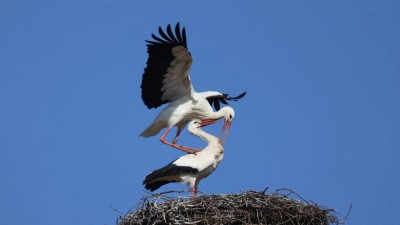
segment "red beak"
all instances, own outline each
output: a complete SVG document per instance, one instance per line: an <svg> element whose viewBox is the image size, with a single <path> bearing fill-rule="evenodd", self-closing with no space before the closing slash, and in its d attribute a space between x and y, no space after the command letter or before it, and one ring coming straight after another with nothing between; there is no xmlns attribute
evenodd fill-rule
<svg viewBox="0 0 400 225"><path fill-rule="evenodd" d="M207 119L209 120L202 120L200 123L200 127L202 127L217 123L219 121L217 120Z"/></svg>
<svg viewBox="0 0 400 225"><path fill-rule="evenodd" d="M224 140L222 142L224 145L228 137L231 125L231 122L233 121L228 121L224 120L224 124L222 130L221 129L220 139L222 140L223 133L226 131L226 134Z"/></svg>

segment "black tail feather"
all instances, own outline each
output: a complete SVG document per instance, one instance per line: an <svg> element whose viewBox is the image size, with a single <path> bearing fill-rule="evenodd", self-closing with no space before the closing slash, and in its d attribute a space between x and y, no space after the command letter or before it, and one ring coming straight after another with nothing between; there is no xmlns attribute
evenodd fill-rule
<svg viewBox="0 0 400 225"><path fill-rule="evenodd" d="M181 182L181 180L179 176L175 176L175 175L191 173L196 173L199 171L196 169L191 167L183 166L179 166L173 165L174 161L162 168L156 170L152 172L146 176L143 182L143 184L147 190L153 191L156 190L162 186L169 183L177 182Z"/></svg>
<svg viewBox="0 0 400 225"><path fill-rule="evenodd" d="M171 183L170 181L161 181L153 182L145 183L146 181L145 179L145 182L143 184L145 185L145 189L152 191L154 191L161 187L162 186L166 184Z"/></svg>

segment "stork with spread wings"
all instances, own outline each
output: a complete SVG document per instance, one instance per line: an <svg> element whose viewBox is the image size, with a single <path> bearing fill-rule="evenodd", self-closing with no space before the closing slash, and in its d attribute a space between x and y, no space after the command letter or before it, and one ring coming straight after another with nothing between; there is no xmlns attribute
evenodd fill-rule
<svg viewBox="0 0 400 225"><path fill-rule="evenodd" d="M221 133L221 137L226 130L226 136L227 138L231 123L234 117L234 112L232 108L228 106L220 108L220 103L228 105L228 101L236 101L246 95L246 91L236 97L232 97L227 94L214 91L198 92L195 91L191 82L189 73L193 59L187 47L186 33L185 28L181 29L177 22L174 33L170 25L167 25L166 34L160 26L158 30L160 36L152 35L153 40L147 42L148 55L147 66L142 77L142 81L141 85L142 93L141 97L145 105L150 109L155 108L168 103L167 107L162 110L151 124L139 135L143 137L148 137L157 135L162 129L167 128L160 140L163 143L189 153L199 150L176 144L181 131L190 120L197 119L201 120L205 124L214 122L224 117L224 124ZM175 125L177 128L177 132L173 141L169 142L165 140L166 136ZM218 111L213 111L212 106Z"/></svg>

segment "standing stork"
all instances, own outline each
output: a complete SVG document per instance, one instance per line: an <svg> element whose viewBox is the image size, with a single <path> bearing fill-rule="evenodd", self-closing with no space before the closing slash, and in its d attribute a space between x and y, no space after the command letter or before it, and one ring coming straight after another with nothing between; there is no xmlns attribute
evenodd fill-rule
<svg viewBox="0 0 400 225"><path fill-rule="evenodd" d="M188 124L188 129L191 134L198 136L205 140L208 144L203 150L194 154L187 154L175 160L166 166L160 169L154 171L145 177L143 183L146 189L152 191L156 190L166 184L174 182L184 183L188 184L192 198L196 197L199 183L203 179L210 175L217 167L223 158L224 152L223 143L221 139L216 137L201 130L201 127L214 122L203 122L199 120L193 120Z"/></svg>
<svg viewBox="0 0 400 225"><path fill-rule="evenodd" d="M153 41L146 40L149 57L147 61L147 66L142 77L142 81L141 86L142 92L141 96L144 103L149 109L156 108L166 103L169 103L167 107L162 110L155 119L139 136L148 137L157 135L162 129L167 128L159 140L163 143L189 153L198 150L193 148L182 146L176 144L181 131L190 120L197 119L208 121L218 120L224 117L224 125L220 135L222 136L225 130L228 133L234 116L233 109L229 107L220 108L220 103L228 105L228 101L236 101L246 95L246 91L236 97L232 97L227 94L214 91L196 92L191 84L189 73L193 59L187 47L186 34L184 27L181 32L178 22L175 28L175 35L170 25L167 26L166 33L159 26L159 33L161 37L152 34ZM173 141L169 142L165 140L166 136L175 125L177 128L177 132ZM213 104L216 111L215 113L212 108Z"/></svg>

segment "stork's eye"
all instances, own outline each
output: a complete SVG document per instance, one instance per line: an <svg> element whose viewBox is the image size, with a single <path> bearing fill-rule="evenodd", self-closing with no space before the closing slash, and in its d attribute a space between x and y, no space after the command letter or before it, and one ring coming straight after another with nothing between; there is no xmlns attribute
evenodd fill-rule
<svg viewBox="0 0 400 225"><path fill-rule="evenodd" d="M232 115L231 114L229 115L230 119L232 119Z"/></svg>
<svg viewBox="0 0 400 225"><path fill-rule="evenodd" d="M199 122L195 121L194 120L194 124L197 124Z"/></svg>

